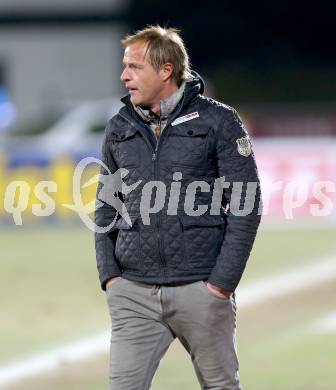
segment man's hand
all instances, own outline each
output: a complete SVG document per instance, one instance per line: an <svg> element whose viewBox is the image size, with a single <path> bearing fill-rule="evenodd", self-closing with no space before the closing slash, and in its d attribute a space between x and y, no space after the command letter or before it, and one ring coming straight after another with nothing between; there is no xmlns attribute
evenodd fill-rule
<svg viewBox="0 0 336 390"><path fill-rule="evenodd" d="M106 289L107 289L115 282L119 279L121 279L121 277L119 276L115 277L114 277L108 280L106 284Z"/></svg>
<svg viewBox="0 0 336 390"><path fill-rule="evenodd" d="M206 283L207 288L212 291L215 295L222 296L224 295L226 298L230 298L230 296L232 293L233 292L220 287L218 287L207 282Z"/></svg>

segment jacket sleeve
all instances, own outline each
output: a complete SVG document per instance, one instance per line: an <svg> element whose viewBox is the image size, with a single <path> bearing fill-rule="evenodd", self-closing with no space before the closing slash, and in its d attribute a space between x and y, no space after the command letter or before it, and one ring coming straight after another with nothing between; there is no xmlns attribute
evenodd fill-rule
<svg viewBox="0 0 336 390"><path fill-rule="evenodd" d="M95 231L95 246L97 266L98 270L101 288L106 291L106 283L110 278L121 275L121 271L115 258L115 244L116 238L114 233L111 230L103 233ZM105 132L105 136L102 147L102 162L106 165L110 172L108 172L102 165L100 171L100 178L97 189L96 198L95 219L94 217L96 227L105 227L109 226L116 216L117 210L105 201L99 195L104 185L104 180L100 180L103 174L107 178L109 174L113 174L117 171L117 167L110 150L110 142L108 139L108 125ZM108 195L113 196L113 193Z"/></svg>
<svg viewBox="0 0 336 390"><path fill-rule="evenodd" d="M225 234L221 249L208 280L212 284L230 291L235 290L242 276L253 245L261 217L261 198L260 183L254 155L248 135L240 118L235 110L231 109L228 120L226 114L221 121L217 133L216 149L217 153L217 162L219 177L225 177L225 183L223 191L223 207L227 205Z"/></svg>

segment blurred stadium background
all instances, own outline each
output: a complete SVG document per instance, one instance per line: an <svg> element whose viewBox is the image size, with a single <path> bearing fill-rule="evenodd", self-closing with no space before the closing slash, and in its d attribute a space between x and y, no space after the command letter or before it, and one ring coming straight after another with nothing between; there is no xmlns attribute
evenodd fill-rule
<svg viewBox="0 0 336 390"><path fill-rule="evenodd" d="M243 387L248 390L331 390L336 388L335 368L336 344L336 242L336 198L336 57L333 34L333 10L321 2L317 5L299 1L262 4L245 4L223 1L171 1L167 3L155 1L87 0L1 0L0 5L0 352L0 389L103 390L107 384L109 319L104 294L100 291L95 263L93 235L83 224L77 214L61 205L72 203L72 175L77 162L88 156L99 157L103 131L107 120L120 108L119 98L125 93L119 80L122 52L119 42L123 35L147 24L159 23L180 28L190 54L193 68L205 78L208 94L238 109L252 137L263 186L265 214L252 256L237 292L238 347ZM154 390L182 390L199 388L189 358L176 341L162 361L153 385ZM27 192L21 226L16 225L12 214L4 205L6 190L14 180L27 182L31 191ZM41 203L33 190L42 179L57 182L57 192L49 194L55 202L56 212L46 217L37 217L32 212L32 205ZM94 197L95 185L82 192L86 203ZM93 167L87 174L91 178L97 172Z"/></svg>

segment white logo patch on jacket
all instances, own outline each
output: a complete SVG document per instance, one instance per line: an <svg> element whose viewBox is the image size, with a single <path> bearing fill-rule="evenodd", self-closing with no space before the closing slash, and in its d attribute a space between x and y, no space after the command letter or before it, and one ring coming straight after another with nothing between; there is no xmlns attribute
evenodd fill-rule
<svg viewBox="0 0 336 390"><path fill-rule="evenodd" d="M173 126L177 125L184 122L194 119L199 117L199 116L198 112L194 112L187 114L181 117L175 119L171 124Z"/></svg>

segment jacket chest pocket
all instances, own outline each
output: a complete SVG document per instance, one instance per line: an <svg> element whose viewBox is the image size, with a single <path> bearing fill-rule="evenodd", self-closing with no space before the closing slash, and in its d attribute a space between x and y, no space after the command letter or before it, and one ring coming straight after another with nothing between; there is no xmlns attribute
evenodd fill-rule
<svg viewBox="0 0 336 390"><path fill-rule="evenodd" d="M113 132L112 132L111 136L113 155L117 163L119 168L124 167L135 167L140 165L141 155L140 157L139 141L139 137L138 133L136 129L132 127L128 127L122 130Z"/></svg>
<svg viewBox="0 0 336 390"><path fill-rule="evenodd" d="M175 126L171 128L164 147L164 157L175 165L188 166L198 166L203 163L207 155L208 136L210 128L205 126L197 128L192 125L185 125Z"/></svg>

